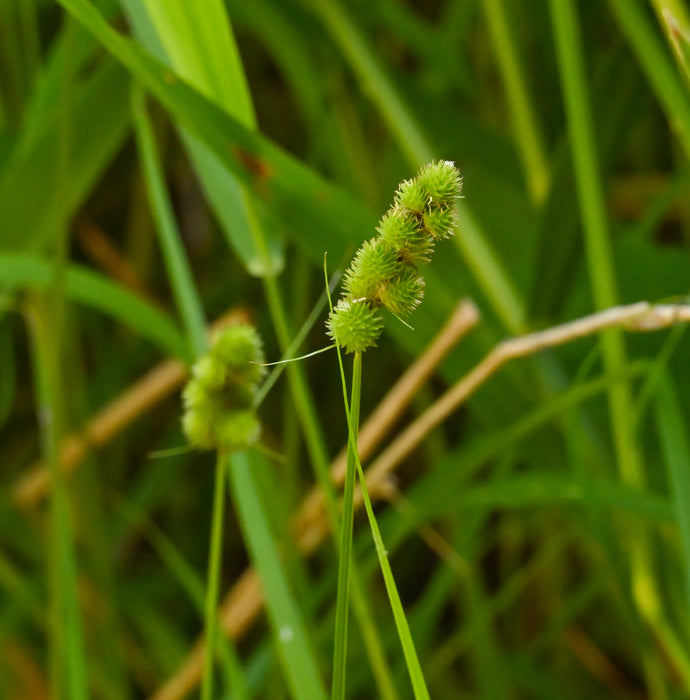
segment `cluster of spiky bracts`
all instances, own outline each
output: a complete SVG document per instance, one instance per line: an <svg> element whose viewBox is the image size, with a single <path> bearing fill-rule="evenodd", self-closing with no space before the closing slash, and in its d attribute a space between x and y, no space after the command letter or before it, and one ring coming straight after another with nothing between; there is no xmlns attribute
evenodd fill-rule
<svg viewBox="0 0 690 700"><path fill-rule="evenodd" d="M379 310L384 307L397 317L407 317L421 302L424 291L424 281L419 269L430 261L436 242L453 235L456 227L455 200L461 196L462 180L459 171L451 161L439 161L423 166L415 178L403 182L396 193L394 203L377 226L378 236L364 243L357 252L344 278L344 292L327 320L327 334L349 353L361 352L375 345L383 329L383 319Z"/></svg>
<svg viewBox="0 0 690 700"><path fill-rule="evenodd" d="M231 326L217 334L214 338L209 352L198 360L193 367L192 375L183 392L184 413L182 420L182 428L190 444L199 449L213 449L229 452L245 449L257 440L260 432L260 426L253 403L259 383L265 371L261 364L264 360L261 338L253 327L244 324Z"/></svg>

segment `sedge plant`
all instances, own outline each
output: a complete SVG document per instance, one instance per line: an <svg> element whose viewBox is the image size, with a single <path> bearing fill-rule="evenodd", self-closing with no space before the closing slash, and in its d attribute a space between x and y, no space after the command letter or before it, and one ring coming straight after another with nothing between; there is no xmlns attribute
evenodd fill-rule
<svg viewBox="0 0 690 700"><path fill-rule="evenodd" d="M183 392L184 412L182 420L182 428L191 446L203 450L215 450L217 454L205 611L206 650L202 688L202 700L210 700L213 696L213 668L217 639L216 611L218 599L223 530L226 456L245 449L257 442L260 432L260 424L256 414L255 401L258 385L265 372L263 348L260 337L254 328L243 323L229 327L215 336L208 353L202 356L193 366L192 375Z"/></svg>
<svg viewBox="0 0 690 700"><path fill-rule="evenodd" d="M429 698L428 692L369 498L357 450L357 439L362 376L362 355L368 349L375 346L384 326L382 308L404 321L420 304L424 293L424 279L420 271L430 260L437 242L453 235L456 227L456 201L461 195L462 181L459 171L452 162L443 160L425 165L414 178L404 181L397 190L393 204L380 221L377 229L378 235L361 245L345 275L342 296L327 318L327 333L335 343L338 353L348 427L348 455L344 488L333 663L332 699L339 700L345 697L345 675L347 652L348 609L355 484L357 474L402 647L416 698ZM341 349L353 356L351 397L348 403Z"/></svg>

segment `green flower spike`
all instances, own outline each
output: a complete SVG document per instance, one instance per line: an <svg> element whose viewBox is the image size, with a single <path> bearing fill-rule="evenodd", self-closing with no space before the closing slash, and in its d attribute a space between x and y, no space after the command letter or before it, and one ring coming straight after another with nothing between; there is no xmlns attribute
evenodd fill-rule
<svg viewBox="0 0 690 700"><path fill-rule="evenodd" d="M421 189L427 196L427 205L452 205L456 199L460 196L462 188L462 179L455 165L449 161L440 161L430 163L422 168L415 179Z"/></svg>
<svg viewBox="0 0 690 700"><path fill-rule="evenodd" d="M433 239L439 240L451 237L454 233L457 221L456 212L454 206L441 206L428 209L423 215L424 228Z"/></svg>
<svg viewBox="0 0 690 700"><path fill-rule="evenodd" d="M207 355L200 358L195 364L192 369L192 373L199 385L211 391L220 389L226 381L226 368L222 362L212 355Z"/></svg>
<svg viewBox="0 0 690 700"><path fill-rule="evenodd" d="M383 320L376 310L364 299L341 299L338 303L327 321L328 335L349 353L362 352L371 347L375 346L383 328Z"/></svg>
<svg viewBox="0 0 690 700"><path fill-rule="evenodd" d="M422 213L428 204L428 195L424 187L417 178L401 182L395 196L395 203L401 207L415 213Z"/></svg>
<svg viewBox="0 0 690 700"><path fill-rule="evenodd" d="M399 277L382 287L379 293L380 304L397 316L409 316L420 303L423 297L425 283L423 278L417 274L416 269L408 267Z"/></svg>
<svg viewBox="0 0 690 700"><path fill-rule="evenodd" d="M259 364L264 362L263 345L260 337L254 327L244 324L232 326L218 334L214 339L212 353L227 368L227 372L232 376L234 381L251 386L258 384L265 374L266 369Z"/></svg>
<svg viewBox="0 0 690 700"><path fill-rule="evenodd" d="M355 298L365 298L370 299L374 297L380 284L395 277L400 271L400 265L396 251L380 239L373 239L370 241L366 241L357 252L350 267L345 274L344 286L350 297Z"/></svg>
<svg viewBox="0 0 690 700"><path fill-rule="evenodd" d="M246 409L227 412L221 419L216 427L216 434L219 442L224 445L225 451L237 451L256 442L260 434L260 424L257 418L254 410Z"/></svg>
<svg viewBox="0 0 690 700"><path fill-rule="evenodd" d="M434 240L428 236L426 232L420 225L418 216L401 206L394 206L382 218L377 228L380 235L380 239L396 252L399 259L403 264L417 266L425 264L430 261L434 246Z"/></svg>
<svg viewBox="0 0 690 700"><path fill-rule="evenodd" d="M378 237L364 243L355 256L345 276L344 288L345 292L327 320L328 335L349 353L361 352L375 345L384 325L376 307L382 306L398 317L408 316L420 304L424 290L424 280L418 273L418 268L429 261L436 242L453 235L456 225L455 200L461 196L462 179L455 165L449 161L437 161L424 166L415 178L402 182L395 195L394 204L382 218L377 228Z"/></svg>
<svg viewBox="0 0 690 700"><path fill-rule="evenodd" d="M191 445L199 449L215 449L225 451L234 451L246 448L258 439L259 425L252 403L259 383L266 369L257 363L263 363L264 359L261 340L254 328L246 325L234 325L217 334L208 353L197 361L192 370L192 377L183 391L184 414L182 420L182 429Z"/></svg>

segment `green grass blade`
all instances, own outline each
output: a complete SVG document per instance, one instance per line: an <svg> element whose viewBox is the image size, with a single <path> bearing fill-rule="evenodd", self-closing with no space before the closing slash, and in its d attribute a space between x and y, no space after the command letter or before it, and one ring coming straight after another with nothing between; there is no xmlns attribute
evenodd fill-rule
<svg viewBox="0 0 690 700"><path fill-rule="evenodd" d="M659 377L655 407L657 430L660 436L663 453L676 521L678 525L682 555L681 560L685 584L686 616L690 620L690 480L688 476L688 465L690 465L690 444L687 437L687 419L684 415L675 390L668 375L665 373Z"/></svg>
<svg viewBox="0 0 690 700"><path fill-rule="evenodd" d="M132 100L136 135L144 170L144 175L151 204L156 220L160 246L162 250L176 303L187 332L193 355L197 357L204 353L207 347L206 336L206 325L201 301L198 296L191 271L176 223L173 210L166 191L160 162L150 121L147 115L143 91L133 85Z"/></svg>
<svg viewBox="0 0 690 700"><path fill-rule="evenodd" d="M584 61L581 49L579 22L572 0L550 0L560 75L568 120L578 193L584 227L586 253L591 286L596 308L602 309L616 305L618 297L602 184L598 167L591 109L585 79ZM609 394L609 406L621 479L626 485L637 487L642 486L643 476L632 432L631 398L629 385L623 383L612 385ZM627 363L625 345L621 330L614 329L601 335L603 360L607 371L614 373L621 370ZM636 544L634 557L641 561L645 558ZM638 563L640 576L647 564Z"/></svg>
<svg viewBox="0 0 690 700"><path fill-rule="evenodd" d="M329 231L329 252L336 257L342 256L349 243L361 240L362 231L373 230L376 221L373 215L354 199L341 190L330 185L313 171L258 134L249 130L185 83L130 40L114 31L92 5L82 0L60 0L63 6L79 20L172 114L179 123L205 142L227 168L264 203L271 215L279 218L296 234L296 241L313 260L320 260L323 253L323 230Z"/></svg>
<svg viewBox="0 0 690 700"><path fill-rule="evenodd" d="M49 242L49 233L54 230L57 222L67 220L91 190L95 182L124 140L129 122L127 106L128 79L121 69L109 63L84 82L75 83L73 101L70 111L71 129L80 136L71 142L70 157L64 182L58 182L58 175L62 169L59 132L60 124L57 113L49 113L42 123L40 134L35 134L29 128L18 141L0 176L0 248L35 250ZM99 105L99 117L94 119L93 104Z"/></svg>
<svg viewBox="0 0 690 700"><path fill-rule="evenodd" d="M34 307L29 309L28 319L32 338L32 353L37 413L46 418L42 421L41 440L43 456L49 468L52 489L49 515L50 537L49 587L50 593L50 688L56 697L66 697L82 700L88 699L88 677L77 583L77 567L72 520L67 493L59 467L59 443L64 423L62 381L59 345L61 334L57 318L54 295L34 298Z"/></svg>
<svg viewBox="0 0 690 700"><path fill-rule="evenodd" d="M365 507L386 589L393 613L394 618L414 692L415 698L419 700L428 700L430 697L416 650L388 558L388 554L384 544L366 487L366 479L358 455L354 455Z"/></svg>
<svg viewBox="0 0 690 700"><path fill-rule="evenodd" d="M524 74L507 15L507 7L504 0L484 0L483 4L492 38L493 47L503 78L517 141L529 191L534 204L540 204L546 194L550 178L548 162L543 145L543 141L528 91Z"/></svg>
<svg viewBox="0 0 690 700"><path fill-rule="evenodd" d="M145 513L140 507L133 502L121 499L116 506L131 529L141 531L174 579L181 587L199 614L199 619L203 620L205 612L205 583L168 537ZM247 700L250 696L245 676L237 652L231 639L219 634L218 639L218 651L223 662L223 666L227 679L227 687L232 688L233 696L240 700Z"/></svg>
<svg viewBox="0 0 690 700"><path fill-rule="evenodd" d="M482 230L478 221L468 206L461 201L458 205L458 230L452 241L458 247L464 260L480 284L484 293L499 317L504 326L510 333L517 335L526 332L524 303L510 278L506 275L493 249Z"/></svg>
<svg viewBox="0 0 690 700"><path fill-rule="evenodd" d="M224 6L216 0L199 4L183 2L136 2L124 0L124 5L142 44L160 60L175 70L183 79L249 129L254 130L256 126L252 103L239 55ZM229 242L251 274L259 275L274 274L282 267L282 246L276 227L261 227L253 203L247 191L240 186L236 178L201 140L184 129L182 137L207 196Z"/></svg>
<svg viewBox="0 0 690 700"><path fill-rule="evenodd" d="M677 135L687 157L690 157L690 91L682 82L676 68L672 62L662 41L641 4L627 0L609 0L609 4L622 30L626 35L642 69L666 114L669 123Z"/></svg>
<svg viewBox="0 0 690 700"><path fill-rule="evenodd" d="M396 135L398 142L412 164L416 166L429 161L434 157L434 151L423 135L412 114L379 66L373 54L342 5L332 0L316 0L310 4L314 12L318 14L338 47L346 57L362 84L364 90L376 103L391 132Z"/></svg>
<svg viewBox="0 0 690 700"><path fill-rule="evenodd" d="M294 598L272 534L265 506L261 500L252 470L252 464L246 452L231 454L226 460L227 471L234 504L249 554L261 578L278 655L292 696L297 700L324 700L327 696L304 620ZM252 459L261 459L260 455L252 455Z"/></svg>
<svg viewBox="0 0 690 700"><path fill-rule="evenodd" d="M65 292L68 299L101 312L121 322L136 333L150 340L164 352L188 361L190 356L187 344L177 328L167 315L133 293L95 272L72 263L65 271ZM0 279L4 291L27 289L48 289L52 283L53 273L51 263L34 255L0 254Z"/></svg>

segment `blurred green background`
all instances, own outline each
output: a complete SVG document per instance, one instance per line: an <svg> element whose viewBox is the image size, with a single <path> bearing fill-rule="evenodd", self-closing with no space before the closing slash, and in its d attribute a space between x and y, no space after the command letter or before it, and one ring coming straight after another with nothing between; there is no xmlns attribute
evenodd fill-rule
<svg viewBox="0 0 690 700"><path fill-rule="evenodd" d="M324 254L331 274L342 269L391 203L397 184L433 158L453 160L465 177L458 235L440 245L426 275L426 296L408 328L389 316L380 346L366 354L363 373L363 420L424 350L462 297L475 300L482 322L451 352L414 397L384 446L503 339L558 324L620 303L682 301L690 286L690 24L683 0L437 0L426 2L339 0L120 0L0 0L0 479L0 698L196 698L199 672L193 656L202 625L213 481L212 455L181 451L179 392L187 369L205 347L205 326L221 319L249 320L260 329L268 360L278 360L303 328L306 334L293 356L325 347ZM615 330L509 363L404 459L377 498L377 513L431 698L682 698L690 696L690 557L689 338L682 325L641 336ZM218 661L217 698L320 698L330 685L337 560L332 536L309 550L293 533L303 499L347 439L337 359L332 351L288 367L259 406L265 448L247 453L248 491L228 507L221 594L233 591L224 625L232 633ZM349 698L413 697L366 520L355 519L355 554L371 628L352 618L346 685ZM263 586L245 570L253 562L263 574ZM267 560L279 567L267 580Z"/></svg>

